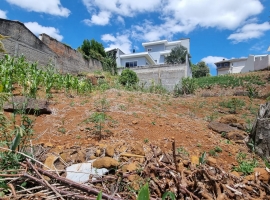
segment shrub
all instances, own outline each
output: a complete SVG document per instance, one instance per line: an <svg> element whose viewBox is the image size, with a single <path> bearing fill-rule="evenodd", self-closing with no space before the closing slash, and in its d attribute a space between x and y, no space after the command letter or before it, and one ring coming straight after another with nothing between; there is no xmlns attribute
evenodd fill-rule
<svg viewBox="0 0 270 200"><path fill-rule="evenodd" d="M187 94L193 94L197 88L197 85L196 80L188 77L189 78L182 78L182 88L181 86L182 93Z"/></svg>
<svg viewBox="0 0 270 200"><path fill-rule="evenodd" d="M139 79L136 73L133 71L129 69L124 69L121 74L119 78L119 82L124 85L126 86L127 85L133 85L139 82Z"/></svg>

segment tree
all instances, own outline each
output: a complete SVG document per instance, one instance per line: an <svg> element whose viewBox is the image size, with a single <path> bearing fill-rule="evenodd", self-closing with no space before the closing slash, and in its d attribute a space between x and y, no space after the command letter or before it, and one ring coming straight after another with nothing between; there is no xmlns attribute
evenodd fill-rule
<svg viewBox="0 0 270 200"><path fill-rule="evenodd" d="M133 85L139 82L139 79L136 73L133 71L129 69L124 69L121 74L119 78L119 82L124 85L126 86L127 85Z"/></svg>
<svg viewBox="0 0 270 200"><path fill-rule="evenodd" d="M106 53L106 58L105 56L102 60L103 68L104 71L109 71L112 75L116 75L117 74L117 70L116 55L116 51L111 51Z"/></svg>
<svg viewBox="0 0 270 200"><path fill-rule="evenodd" d="M82 53L86 59L89 59L89 57L96 58L94 59L102 60L102 58L106 57L106 54L104 49L103 44L98 42L93 39L91 41L87 39L85 40L84 40L82 45L79 48L78 46L78 51Z"/></svg>
<svg viewBox="0 0 270 200"><path fill-rule="evenodd" d="M186 57L188 54L188 58L192 58L191 57L188 53L187 48L181 45L174 47L171 51L170 55L165 57L165 63L170 64L184 64L186 61ZM190 60L187 61L190 63Z"/></svg>
<svg viewBox="0 0 270 200"><path fill-rule="evenodd" d="M191 66L192 74L193 77L196 78L208 76L210 76L210 70L206 63L204 61L200 61L202 62L197 63L197 65L192 64Z"/></svg>

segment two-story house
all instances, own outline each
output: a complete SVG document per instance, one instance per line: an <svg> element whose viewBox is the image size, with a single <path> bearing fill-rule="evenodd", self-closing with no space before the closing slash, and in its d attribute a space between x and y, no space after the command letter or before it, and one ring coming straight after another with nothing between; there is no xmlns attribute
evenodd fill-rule
<svg viewBox="0 0 270 200"><path fill-rule="evenodd" d="M190 39L189 38L185 39L181 39L176 41L169 42L166 40L162 40L150 42L142 43L142 45L144 48L144 52L142 52L136 53L134 49L132 54L126 54L118 48L109 50L107 52L115 51L117 60L116 58L117 66L120 67L135 67L139 66L156 65L164 64L165 62L165 57L171 53L171 49L179 45L181 45L187 48L188 54L190 51Z"/></svg>

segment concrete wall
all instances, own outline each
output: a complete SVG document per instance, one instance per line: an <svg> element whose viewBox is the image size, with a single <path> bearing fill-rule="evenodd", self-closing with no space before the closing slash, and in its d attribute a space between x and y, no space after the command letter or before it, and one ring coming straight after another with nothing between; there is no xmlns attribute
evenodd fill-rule
<svg viewBox="0 0 270 200"><path fill-rule="evenodd" d="M2 40L6 50L10 55L15 56L20 56L23 54L29 61L36 62L36 61L40 64L37 66L45 66L50 63L55 64L56 64L56 59L57 55L46 45L35 36L30 30L25 27L23 23L17 21L13 21L2 19L0 19L0 34L4 35L5 36L10 36L9 38ZM0 54L0 58L4 56L4 54Z"/></svg>
<svg viewBox="0 0 270 200"><path fill-rule="evenodd" d="M74 73L85 72L92 72L96 70L102 70L102 66L101 62L95 59L89 59L89 61L88 61L82 57L84 56L79 52L64 44L49 36L45 34L41 34L40 37L41 41L45 43L50 49L58 55L57 63L58 63L59 70L62 72Z"/></svg>
<svg viewBox="0 0 270 200"><path fill-rule="evenodd" d="M173 90L176 84L180 83L182 78L186 77L187 71L186 65L182 65L160 65L146 66L129 68L134 71L135 71L141 81L139 82L145 84L146 87L152 86L151 85L153 81L156 85L160 84L168 90L171 91ZM120 74L124 68L120 68L118 72Z"/></svg>
<svg viewBox="0 0 270 200"><path fill-rule="evenodd" d="M42 41L35 35L22 23L17 21L13 21L4 19L0 19L0 34L11 37L3 40L2 41L8 54L15 56L19 56L24 55L28 61L35 62L39 63L38 67L42 67L52 63L54 67L61 71L65 73L91 72L93 71L102 69L102 65L99 61L92 59L88 61L84 60L83 56L78 52L58 41L52 38L45 34L42 34L44 41ZM0 57L3 57L5 55L0 53Z"/></svg>
<svg viewBox="0 0 270 200"><path fill-rule="evenodd" d="M261 56L257 56L255 57L254 66L254 70L260 70L270 67L270 55L265 55Z"/></svg>

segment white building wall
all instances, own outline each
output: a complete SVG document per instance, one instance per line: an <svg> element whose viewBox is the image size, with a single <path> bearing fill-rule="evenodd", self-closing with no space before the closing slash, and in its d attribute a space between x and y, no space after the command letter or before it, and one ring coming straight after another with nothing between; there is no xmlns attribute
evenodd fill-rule
<svg viewBox="0 0 270 200"><path fill-rule="evenodd" d="M257 56L255 57L254 66L254 70L260 70L264 69L268 67L270 67L270 55L265 55L261 56Z"/></svg>
<svg viewBox="0 0 270 200"><path fill-rule="evenodd" d="M223 69L225 68L221 69L218 69L217 74L218 75L222 75L229 74L229 69L227 68Z"/></svg>
<svg viewBox="0 0 270 200"><path fill-rule="evenodd" d="M235 61L237 62L232 62L231 65L232 68L231 73L240 73L245 66L246 62L247 61Z"/></svg>

